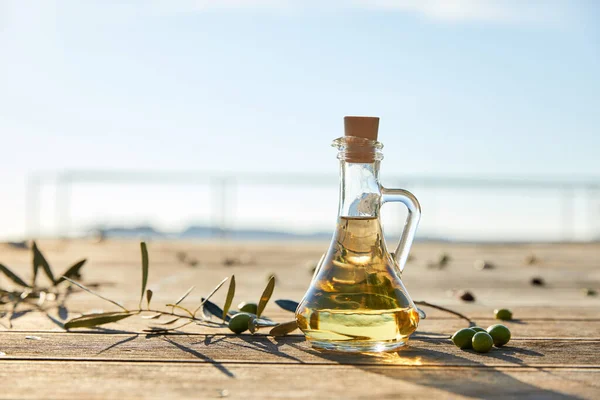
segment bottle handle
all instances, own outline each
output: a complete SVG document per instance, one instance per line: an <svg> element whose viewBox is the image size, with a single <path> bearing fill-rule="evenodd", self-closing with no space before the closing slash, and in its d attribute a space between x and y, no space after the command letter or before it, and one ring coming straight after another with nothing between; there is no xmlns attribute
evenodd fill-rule
<svg viewBox="0 0 600 400"><path fill-rule="evenodd" d="M397 269L401 273L405 266L415 235L421 215L421 207L416 197L408 191L401 189L390 189L381 187L382 199L382 204L390 202L401 202L408 208L408 216L402 234L400 241L393 256Z"/></svg>

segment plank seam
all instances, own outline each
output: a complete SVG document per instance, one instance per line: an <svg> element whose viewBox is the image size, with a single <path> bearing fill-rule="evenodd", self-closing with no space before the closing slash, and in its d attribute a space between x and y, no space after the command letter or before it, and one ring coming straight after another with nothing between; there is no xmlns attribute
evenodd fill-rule
<svg viewBox="0 0 600 400"><path fill-rule="evenodd" d="M1 357L0 362L22 362L26 361L33 362L71 362L132 364L145 363L154 364L158 363L171 364L194 364L219 365L223 364L232 365L276 365L319 366L366 366L388 368L475 368L504 368L511 369L534 368L559 369L574 368L583 369L600 370L600 365L563 364L559 365L553 364L522 364L516 365L494 364L475 364L471 365L459 364L430 364L426 363L419 365L401 365L374 363L337 363L315 362L292 363L269 361L263 361L221 360L212 362L200 360L184 360L136 359L100 358L93 359L72 357L74 358L54 357Z"/></svg>
<svg viewBox="0 0 600 400"><path fill-rule="evenodd" d="M118 337L136 335L141 335L146 336L149 332L135 332L137 331L115 333L97 332L92 331L88 332L44 331L1 331L0 337L4 334L14 335L33 334L41 334L51 336L73 336L100 335L108 337ZM600 341L600 337L512 337L510 341L553 341L557 340L579 342L577 341L590 342L595 342ZM184 336L195 336L226 337L238 338L242 337L265 338L272 338L271 336L263 335L253 335L245 334L239 335L231 333L207 333L185 332L179 333L171 333L161 336L169 336L173 337ZM438 340L449 339L452 335L422 335L417 332L414 338L409 343L413 343L415 339L436 339ZM292 334L285 337L295 339L304 337L300 334Z"/></svg>

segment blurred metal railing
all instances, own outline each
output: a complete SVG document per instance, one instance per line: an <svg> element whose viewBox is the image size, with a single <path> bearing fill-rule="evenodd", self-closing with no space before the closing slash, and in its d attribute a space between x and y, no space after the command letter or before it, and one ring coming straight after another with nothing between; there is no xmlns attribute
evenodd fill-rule
<svg viewBox="0 0 600 400"><path fill-rule="evenodd" d="M228 174L193 171L139 171L112 170L69 170L55 173L38 173L28 176L26 199L26 232L29 237L38 236L40 228L41 185L54 184L56 188L55 201L56 228L55 233L58 237L69 234L70 227L71 189L77 184L120 184L209 185L212 199L211 205L213 225L219 229L227 225L228 204L235 195L235 186L241 184L324 187L337 184L337 177L333 175L301 174L264 174L244 173ZM600 194L600 179L573 179L567 180L536 178L538 179L464 177L418 176L385 176L385 182L400 187L411 187L460 190L465 189L487 190L512 189L524 189L534 191L552 191L562 199L559 214L561 222L563 240L570 240L573 236L573 223L575 193L583 194L587 199L586 219L592 229L600 229L598 213L594 205Z"/></svg>

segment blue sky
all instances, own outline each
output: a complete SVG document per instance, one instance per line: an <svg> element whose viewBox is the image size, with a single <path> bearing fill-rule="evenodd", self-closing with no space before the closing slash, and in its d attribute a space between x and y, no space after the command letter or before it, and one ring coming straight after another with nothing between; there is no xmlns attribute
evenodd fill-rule
<svg viewBox="0 0 600 400"><path fill-rule="evenodd" d="M109 169L292 172L336 174L335 153L328 144L341 133L343 115L380 115L380 139L385 145L384 173L391 175L594 177L600 178L600 77L600 6L594 1L393 0L315 1L242 0L210 1L34 1L0 0L0 135L1 141L0 184L4 207L0 211L0 238L24 234L25 208L25 178L32 172L72 169ZM75 192L75 223L86 224L94 216L112 221L153 222L172 228L187 215L202 221L201 205L180 200L193 194L186 189L145 188L131 192L120 186ZM256 204L239 215L251 214L252 207L277 208L282 218L289 213L286 207L269 203L249 190L247 197L257 197ZM48 199L43 224L51 232L54 216ZM423 193L437 203L438 215L446 211L435 193ZM489 200L487 219L500 227L501 221L489 213L496 204ZM548 216L542 213L533 223L543 231ZM330 215L331 209L317 206L313 215ZM104 197L122 199L106 210ZM459 197L448 201L448 208L465 203ZM143 208L134 192L145 193ZM472 233L477 217L463 229ZM552 212L554 199L540 209ZM430 219L428 230L440 231ZM248 217L246 225L260 222Z"/></svg>

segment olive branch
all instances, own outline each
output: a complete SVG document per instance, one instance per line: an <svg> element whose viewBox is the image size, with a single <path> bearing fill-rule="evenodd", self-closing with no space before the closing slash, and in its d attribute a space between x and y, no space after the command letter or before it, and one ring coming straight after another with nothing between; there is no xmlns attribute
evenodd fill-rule
<svg viewBox="0 0 600 400"><path fill-rule="evenodd" d="M120 303L99 294L81 282L81 270L87 259L79 261L67 269L60 277L56 278L47 260L34 242L32 246L33 260L33 277L30 285L4 265L0 264L0 271L21 289L11 291L0 288L0 305L10 304L9 310L0 309L0 318L8 314L8 328L12 327L12 320L19 305L25 304L31 309L45 312L48 317L67 330L78 328L92 328L109 323L117 322L136 315L149 321L149 328L142 331L155 334L162 334L178 330L193 323L204 326L219 327L227 327L237 335L248 330L253 334L262 328L271 328L268 335L279 336L287 335L298 328L297 322L293 320L281 323L277 323L262 315L265 308L272 296L276 282L275 277L271 276L257 303L242 303L238 306L239 311L231 310L236 288L235 276L227 277L220 281L208 295L204 297L195 309L189 309L180 304L194 291L195 287L191 287L174 302L166 304L163 310L151 307L153 291L147 288L149 273L149 257L146 243L140 243L142 268L140 299L136 308L128 309ZM119 311L85 314L69 320L63 324L50 316L47 311L53 308L63 307L69 295L74 292L74 287L87 292L118 307ZM468 321L471 326L475 325L471 319L458 312L424 301L414 301L415 304L434 308L457 316ZM229 281L228 289L223 308L210 301L211 297L224 286ZM297 301L280 299L274 302L282 309L294 313L299 305ZM51 283L49 286L38 286L36 282L40 266ZM221 322L215 322L212 317L218 318ZM170 317L163 321L161 317Z"/></svg>
<svg viewBox="0 0 600 400"><path fill-rule="evenodd" d="M34 241L32 247L32 280L28 283L4 264L0 264L0 272L12 282L16 288L11 290L0 287L0 318L7 317L8 328L12 328L12 321L18 314L18 307L24 308L23 312L30 310L44 311L54 322L59 323L47 313L49 309L63 307L68 297L73 291L72 286L62 284L71 279L81 279L81 268L86 264L86 259L80 260L67 269L57 279L47 260ZM51 283L45 286L41 286L37 284L40 267Z"/></svg>
<svg viewBox="0 0 600 400"><path fill-rule="evenodd" d="M73 285L120 308L120 311L87 314L71 319L64 324L64 328L68 330L75 328L90 328L118 321L137 315L144 319L152 320L147 329L142 330L148 333L161 334L177 330L194 323L198 325L218 327L229 327L234 333L240 333L249 329L253 333L264 327L272 327L270 334L278 336L290 333L298 327L294 321L279 324L261 316L273 293L275 285L275 277L271 276L258 302L255 306L256 310L239 312L231 310L236 288L235 276L227 277L220 281L216 286L207 296L202 298L200 304L194 309L185 308L181 303L191 294L195 287L191 287L180 297L172 303L165 304L166 309L158 309L151 306L153 291L147 288L149 272L149 257L146 243L141 242L142 273L140 299L136 308L130 309L115 301L101 295L79 282L66 276L61 277ZM210 301L211 297L229 281L228 290L223 308ZM281 307L290 311L295 311L297 304L290 300L279 300L275 302ZM165 321L160 321L160 317L171 317ZM212 317L220 318L220 322L215 322ZM149 315L140 315L144 313Z"/></svg>

